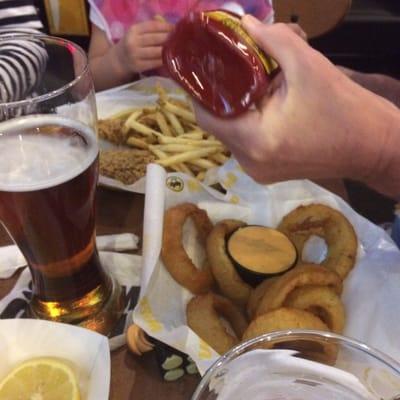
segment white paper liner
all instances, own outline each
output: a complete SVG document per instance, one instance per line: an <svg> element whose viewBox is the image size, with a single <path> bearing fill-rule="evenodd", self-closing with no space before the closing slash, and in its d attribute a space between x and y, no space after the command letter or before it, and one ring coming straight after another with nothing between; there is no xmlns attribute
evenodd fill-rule
<svg viewBox="0 0 400 400"><path fill-rule="evenodd" d="M298 206L314 203L326 204L342 212L353 225L359 239L358 257L355 267L346 280L342 297L347 315L344 334L366 343L400 360L400 348L397 341L400 336L400 321L394 317L400 301L400 251L388 235L380 228L358 214L341 198L307 180L284 182L266 186L258 184L245 174L234 160L231 160L219 170L219 181L228 192L224 195L183 174L170 173L165 180L162 169L148 177L147 187L152 188L147 195L145 208L146 250L143 261L145 281L142 281L141 299L134 311L134 321L150 335L190 355L203 374L216 359L218 355L187 327L185 314L186 304L193 295L173 280L159 259L163 213L165 209L183 202L192 202L205 209L213 222L226 218L240 219L252 224L261 224L275 228L284 216ZM164 187L157 189L164 182Z"/></svg>
<svg viewBox="0 0 400 400"><path fill-rule="evenodd" d="M96 242L98 250L108 250L121 251L136 250L138 247L139 239L137 235L130 233L126 233L122 234L106 235L96 237ZM16 245L11 245L9 246L0 247L0 279L8 279L20 268L26 266L26 261L22 254Z"/></svg>
<svg viewBox="0 0 400 400"><path fill-rule="evenodd" d="M110 352L107 338L103 336L88 330L69 325L39 320L23 319L12 319L8 320L0 320L0 352L1 356L0 369L0 381L15 367L21 363L33 358L44 357L55 357L65 360L71 364L78 380L82 399L89 400L105 400L109 399L110 377Z"/></svg>

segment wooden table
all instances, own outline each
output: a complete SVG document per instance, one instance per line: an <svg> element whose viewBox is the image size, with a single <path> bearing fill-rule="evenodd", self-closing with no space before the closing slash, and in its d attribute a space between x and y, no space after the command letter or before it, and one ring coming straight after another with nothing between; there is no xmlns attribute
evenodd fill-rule
<svg viewBox="0 0 400 400"><path fill-rule="evenodd" d="M189 399L199 381L199 376L186 376L175 382L164 382L161 378L153 353L148 353L140 358L132 354L124 347L112 353L111 362L111 400L150 400L161 399L178 400ZM108 234L128 232L132 232L141 237L142 233L144 200L143 195L114 191L99 187L97 201L97 234ZM0 298L6 295L12 288L19 275L15 274L10 280L0 280ZM325 181L323 185L346 198L346 193L342 183ZM12 243L4 229L0 225L0 246Z"/></svg>

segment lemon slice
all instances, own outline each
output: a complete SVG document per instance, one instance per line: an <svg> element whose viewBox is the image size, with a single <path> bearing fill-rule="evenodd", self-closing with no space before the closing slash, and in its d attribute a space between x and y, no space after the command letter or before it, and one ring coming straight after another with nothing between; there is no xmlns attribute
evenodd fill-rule
<svg viewBox="0 0 400 400"><path fill-rule="evenodd" d="M52 358L37 358L25 362L10 372L0 384L0 400L80 400L78 384L73 371L65 362Z"/></svg>

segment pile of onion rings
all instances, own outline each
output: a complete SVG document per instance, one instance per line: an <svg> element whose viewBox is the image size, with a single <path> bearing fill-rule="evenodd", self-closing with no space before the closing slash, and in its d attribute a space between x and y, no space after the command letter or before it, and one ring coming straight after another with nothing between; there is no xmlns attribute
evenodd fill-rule
<svg viewBox="0 0 400 400"><path fill-rule="evenodd" d="M223 220L213 226L205 211L190 203L185 203L166 210L165 215L161 258L166 268L174 279L194 295L187 305L186 312L188 326L220 355L224 353L240 342L273 331L285 329L312 329L342 333L345 323L345 311L340 297L344 279L354 266L357 253L357 238L350 222L339 212L325 205L315 204L299 207L284 217L278 227L294 244L298 253L296 266L278 276L270 277L254 288L242 279L227 252L226 242L229 235L237 229L247 224L236 220ZM207 257L204 267L196 266L182 245L182 226L189 217L193 220L201 243L204 247ZM309 238L314 235L320 236L326 241L328 248L328 256L321 264L303 263L301 256L302 249ZM322 354L321 359L331 363L336 359L336 349L322 346Z"/></svg>

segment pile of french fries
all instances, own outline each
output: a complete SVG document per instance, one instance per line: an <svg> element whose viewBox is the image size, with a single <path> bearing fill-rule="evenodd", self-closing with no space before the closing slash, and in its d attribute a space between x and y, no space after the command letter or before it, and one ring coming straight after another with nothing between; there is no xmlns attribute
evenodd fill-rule
<svg viewBox="0 0 400 400"><path fill-rule="evenodd" d="M135 148L148 150L155 155L157 163L170 170L183 172L203 181L208 169L224 164L229 157L229 153L222 143L199 127L196 123L195 116L188 102L171 98L162 87L158 87L157 92L159 97L155 106L125 110L112 117L112 119L121 119L123 123L123 133L127 145Z"/></svg>

